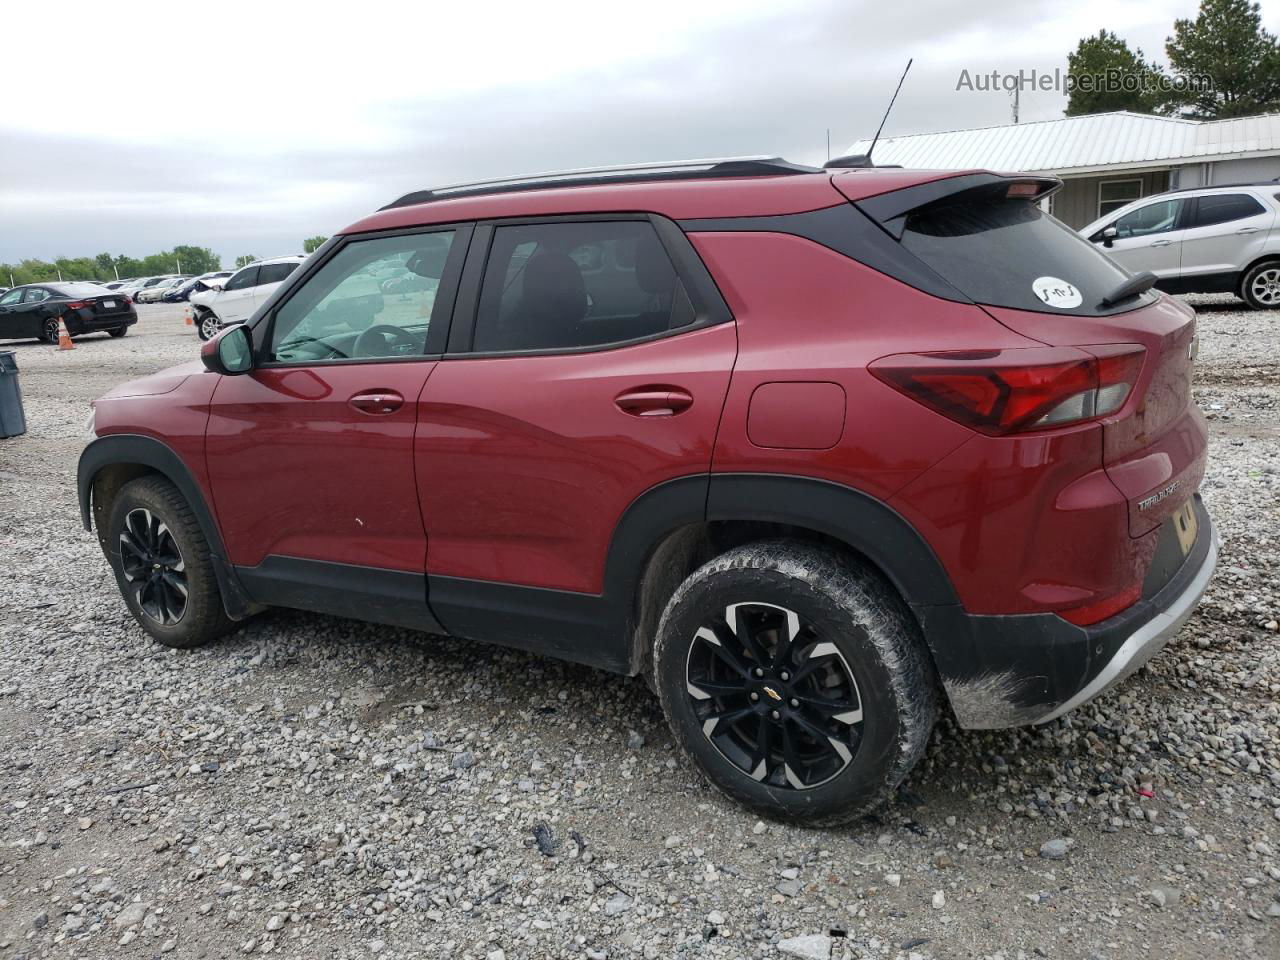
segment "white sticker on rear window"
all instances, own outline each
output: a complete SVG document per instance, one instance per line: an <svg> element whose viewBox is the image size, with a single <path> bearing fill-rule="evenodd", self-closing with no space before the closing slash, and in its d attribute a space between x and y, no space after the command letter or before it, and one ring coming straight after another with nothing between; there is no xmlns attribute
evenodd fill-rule
<svg viewBox="0 0 1280 960"><path fill-rule="evenodd" d="M1034 294L1045 304L1056 308L1067 309L1078 307L1082 302L1082 296L1079 290L1073 285L1059 278L1048 276L1036 278L1032 285Z"/></svg>

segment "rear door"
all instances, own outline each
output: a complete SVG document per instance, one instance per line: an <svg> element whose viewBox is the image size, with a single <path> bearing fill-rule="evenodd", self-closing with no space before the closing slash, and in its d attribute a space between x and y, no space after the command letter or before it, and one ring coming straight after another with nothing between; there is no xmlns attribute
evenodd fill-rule
<svg viewBox="0 0 1280 960"><path fill-rule="evenodd" d="M1108 225L1116 228L1116 235L1108 247L1100 229L1089 239L1092 243L1126 269L1134 273L1148 271L1163 279L1173 279L1180 275L1184 234L1182 226L1187 201L1183 198L1169 198L1149 203L1123 215Z"/></svg>
<svg viewBox="0 0 1280 960"><path fill-rule="evenodd" d="M255 264L244 268L232 276L214 301L212 305L220 320L225 324L245 321L254 313L258 302L255 293L260 269L259 265Z"/></svg>
<svg viewBox="0 0 1280 960"><path fill-rule="evenodd" d="M565 591L594 596L603 592L606 554L620 517L642 494L671 479L689 477L706 482L719 418L736 353L736 331L727 310L684 235L669 221L637 215L602 218L568 218L500 223L478 227L446 355L423 390L415 445L418 485L428 532L432 608L451 633L528 645L530 625L515 618L486 617L486 609L510 609L511 587L532 587L554 610Z"/></svg>
<svg viewBox="0 0 1280 960"><path fill-rule="evenodd" d="M1187 202L1192 203L1182 241L1181 273L1184 278L1238 273L1259 254L1275 221L1275 213L1246 191L1203 195Z"/></svg>

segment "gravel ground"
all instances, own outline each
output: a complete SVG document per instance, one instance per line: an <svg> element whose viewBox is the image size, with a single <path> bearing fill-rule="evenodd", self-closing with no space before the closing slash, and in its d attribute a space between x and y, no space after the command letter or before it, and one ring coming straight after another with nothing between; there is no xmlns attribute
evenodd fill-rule
<svg viewBox="0 0 1280 960"><path fill-rule="evenodd" d="M733 957L1280 958L1280 414L1280 315L1245 312L1227 298L1198 298L1203 343L1197 390L1214 432L1205 495L1223 536L1222 564L1203 605L1172 645L1122 688L1044 729L967 734L944 720L894 806L848 830L810 831L763 823L717 796L679 755L644 684L517 652L301 613L269 612L213 648L183 654L156 647L128 617L96 544L79 526L73 479L89 399L123 380L194 356L198 341L173 307L142 307L142 322L123 340L87 337L70 353L17 343L30 432L0 446L0 958L221 957L268 953L301 958Z"/></svg>

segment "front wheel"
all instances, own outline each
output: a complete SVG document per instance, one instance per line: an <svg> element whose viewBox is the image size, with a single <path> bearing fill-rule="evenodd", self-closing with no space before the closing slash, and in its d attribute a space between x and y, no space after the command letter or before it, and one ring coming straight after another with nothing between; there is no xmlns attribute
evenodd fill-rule
<svg viewBox="0 0 1280 960"><path fill-rule="evenodd" d="M149 476L130 481L120 489L110 509L105 548L120 590L132 615L153 638L170 648L195 648L218 639L234 626L223 608L207 542L189 505L176 488L163 477Z"/></svg>
<svg viewBox="0 0 1280 960"><path fill-rule="evenodd" d="M669 601L658 626L654 681L676 739L718 790L762 814L809 825L845 823L884 804L922 754L937 715L936 680L918 628L897 593L871 568L828 549L796 541L770 541L743 546L715 558L688 577Z"/></svg>
<svg viewBox="0 0 1280 960"><path fill-rule="evenodd" d="M1273 260L1257 264L1248 271L1241 282L1241 297L1255 310L1280 308L1280 261Z"/></svg>
<svg viewBox="0 0 1280 960"><path fill-rule="evenodd" d="M216 315L210 311L206 311L199 316L196 321L198 337L203 341L209 340L219 332L221 325Z"/></svg>

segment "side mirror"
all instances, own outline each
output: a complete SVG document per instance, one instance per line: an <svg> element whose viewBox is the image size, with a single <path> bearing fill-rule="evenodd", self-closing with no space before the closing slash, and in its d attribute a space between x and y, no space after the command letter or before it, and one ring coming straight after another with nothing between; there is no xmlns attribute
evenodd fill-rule
<svg viewBox="0 0 1280 960"><path fill-rule="evenodd" d="M1109 248L1113 246L1113 242L1117 238L1118 234L1117 228L1113 225L1105 228L1101 231L1104 246Z"/></svg>
<svg viewBox="0 0 1280 960"><path fill-rule="evenodd" d="M200 353L203 364L209 371L224 375L237 375L249 372L253 366L252 342L247 328L241 323L223 331L203 344Z"/></svg>

